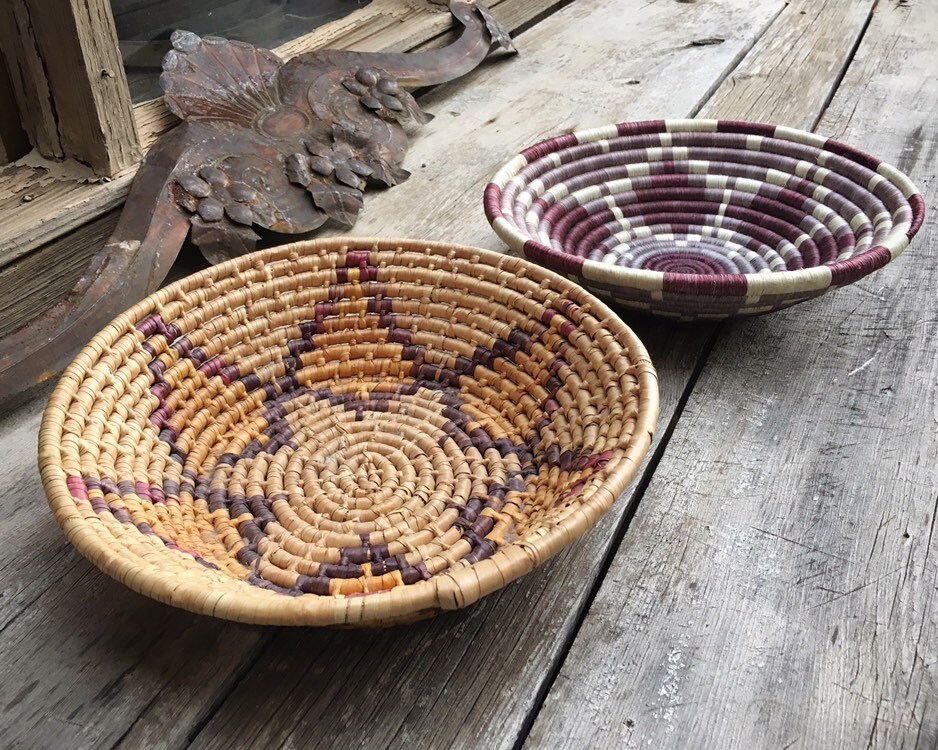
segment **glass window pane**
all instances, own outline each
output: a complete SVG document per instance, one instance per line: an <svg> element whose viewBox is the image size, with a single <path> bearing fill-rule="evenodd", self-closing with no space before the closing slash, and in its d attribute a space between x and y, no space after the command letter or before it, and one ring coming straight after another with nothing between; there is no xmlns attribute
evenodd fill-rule
<svg viewBox="0 0 938 750"><path fill-rule="evenodd" d="M309 32L324 24L342 17L367 4L370 0L111 0L121 50L134 102L143 101L162 95L158 83L162 57L169 48L169 36L176 28L191 31L203 36L212 35L245 41L258 46L270 49Z"/></svg>

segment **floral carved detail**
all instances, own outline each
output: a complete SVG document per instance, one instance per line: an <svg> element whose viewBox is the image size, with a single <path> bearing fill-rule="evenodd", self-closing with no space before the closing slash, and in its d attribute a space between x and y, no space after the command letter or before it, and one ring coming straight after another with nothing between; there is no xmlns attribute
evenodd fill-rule
<svg viewBox="0 0 938 750"><path fill-rule="evenodd" d="M0 342L0 397L21 391L61 370L81 344L130 304L153 292L166 276L188 235L213 264L256 249L261 229L285 233L311 232L330 220L346 226L354 223L364 204L364 191L373 186L393 186L410 176L401 166L409 142L401 122L429 120L407 90L451 81L473 70L494 48L512 49L507 33L481 3L451 2L448 9L463 32L446 48L403 54L317 50L283 61L271 52L248 44L179 31L172 35L173 48L164 59L161 80L167 107L184 122L161 137L141 163L115 231L76 284L58 305L34 318Z"/></svg>
<svg viewBox="0 0 938 750"><path fill-rule="evenodd" d="M402 125L409 120L422 124L430 120L401 82L432 78L407 62L411 57L416 65L421 55L383 55L330 51L307 53L285 63L271 52L240 42L176 31L172 36L173 49L165 56L161 80L167 107L193 129L193 134L218 148L201 149L200 158L178 166L169 188L174 201L191 214L192 239L212 263L254 250L259 238L253 227L288 233L308 232L331 220L345 226L353 225L364 205L364 190L373 185L393 186L410 176L401 166L408 142ZM509 47L508 35L482 5L452 4L453 13L466 24L460 13L473 15L484 32L485 46Z"/></svg>

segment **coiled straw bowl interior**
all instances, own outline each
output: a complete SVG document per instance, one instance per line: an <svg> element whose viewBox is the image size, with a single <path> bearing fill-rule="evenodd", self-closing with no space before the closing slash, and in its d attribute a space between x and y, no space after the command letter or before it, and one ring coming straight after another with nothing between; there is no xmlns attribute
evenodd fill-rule
<svg viewBox="0 0 938 750"><path fill-rule="evenodd" d="M527 149L500 170L485 191L485 211L495 231L513 250L580 281L602 298L634 309L681 319L713 319L775 311L855 281L882 267L903 252L924 218L924 200L910 180L898 170L846 144L803 131L766 124L708 120L661 120L626 123L555 137Z"/></svg>
<svg viewBox="0 0 938 750"><path fill-rule="evenodd" d="M648 449L657 413L657 379L642 343L603 304L569 281L518 258L470 248L403 240L342 239L299 243L245 256L181 280L134 306L92 340L65 373L47 407L41 430L39 463L52 510L73 544L100 568L142 594L188 610L247 622L298 625L382 625L412 620L469 604L528 572L586 531L623 491Z"/></svg>

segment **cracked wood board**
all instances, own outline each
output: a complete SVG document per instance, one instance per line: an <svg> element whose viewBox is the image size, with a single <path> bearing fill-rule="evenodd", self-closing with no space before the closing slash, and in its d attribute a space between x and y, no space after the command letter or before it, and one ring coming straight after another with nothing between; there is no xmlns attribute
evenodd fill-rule
<svg viewBox="0 0 938 750"><path fill-rule="evenodd" d="M813 130L841 80L876 4L873 0L792 0L773 23L772 33L762 35L747 57L723 83L698 116L766 122L809 130Z"/></svg>
<svg viewBox="0 0 938 750"><path fill-rule="evenodd" d="M35 465L35 433L41 401L8 416L0 431L0 456L7 468L0 491L0 509L18 522L0 526L0 567L5 595L0 601L0 705L5 707L0 743L83 746L184 746L226 695L230 700L198 740L203 744L244 743L248 735L269 743L285 732L313 743L310 734L357 744L366 736L403 746L412 738L468 744L511 745L540 699L538 695L573 628L628 503L622 500L593 533L552 564L463 613L383 634L294 631L281 635L270 651L263 648L274 631L237 626L172 610L130 592L97 572L68 546L47 510ZM690 114L745 52L781 7L781 2L754 7L744 0L722 0L705 8L672 3L657 5L628 0L634 12L619 21L622 50L611 57L589 48L583 16L621 6L616 0L577 0L558 21L544 20L521 38L533 66L548 75L563 39L577 38L576 52L641 71L647 86L608 93L608 67L582 79L581 101L592 90L595 110L581 109L598 122L615 110L623 117ZM638 320L636 328L647 341L662 377L662 425L674 411L706 340L701 328ZM467 185L481 185L499 165L490 153L453 182L435 177L432 185L442 201L463 200L463 210L420 204L422 213L437 212L436 230L480 245L495 241L481 214L481 189L462 197ZM498 100L499 111L511 112L516 104L498 87L521 86L509 65L484 67L483 77L435 94L434 108L471 111L477 101ZM522 146L550 123L517 122L518 131L494 133L506 154ZM463 124L456 120L449 134L436 134L437 160L445 161ZM663 40L653 46L624 32L637 19ZM558 98L539 110L557 125L572 105ZM333 662L340 668L340 680L330 696L322 680ZM722 34L725 44L688 48L689 39ZM405 675L411 686L404 704L395 699ZM676 93L668 84L679 71L685 83Z"/></svg>
<svg viewBox="0 0 938 750"><path fill-rule="evenodd" d="M527 747L935 747L938 742L938 613L934 530L938 492L938 370L934 290L938 284L937 234L934 213L905 256L862 282L782 313L727 325L712 352L619 551L529 737ZM930 213L938 209L938 185L934 172L938 149L938 6L915 1L879 3L856 55L818 128L896 164L918 182Z"/></svg>

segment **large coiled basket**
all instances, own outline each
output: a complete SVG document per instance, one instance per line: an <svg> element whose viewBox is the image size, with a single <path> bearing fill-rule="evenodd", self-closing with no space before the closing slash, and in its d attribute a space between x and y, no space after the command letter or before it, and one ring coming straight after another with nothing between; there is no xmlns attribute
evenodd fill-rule
<svg viewBox="0 0 938 750"><path fill-rule="evenodd" d="M649 447L658 405L656 376L643 345L603 304L566 279L517 258L465 247L401 240L340 239L298 243L242 257L181 280L132 307L92 340L67 370L49 402L41 428L39 464L51 507L71 542L101 569L142 594L193 611L246 622L297 625L386 625L468 605L531 570L586 531L624 490Z"/></svg>
<svg viewBox="0 0 938 750"><path fill-rule="evenodd" d="M485 212L495 231L511 247L531 259L578 280L603 299L648 313L688 320L750 315L778 310L855 281L887 264L904 250L923 222L924 200L907 176L885 163L844 143L808 132L768 124L710 120L661 120L625 123L554 137L527 149L500 170L485 191Z"/></svg>

